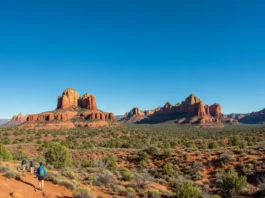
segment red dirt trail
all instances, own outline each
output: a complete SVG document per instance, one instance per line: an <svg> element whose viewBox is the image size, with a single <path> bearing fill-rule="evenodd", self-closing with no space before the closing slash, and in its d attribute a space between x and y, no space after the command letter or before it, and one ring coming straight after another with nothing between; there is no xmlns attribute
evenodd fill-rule
<svg viewBox="0 0 265 198"><path fill-rule="evenodd" d="M44 193L36 189L38 186L38 182L36 177L27 173L26 172L26 177L22 176L21 177L21 181L12 179L9 179L0 174L0 198L12 198L11 193L16 192L20 193L25 198L72 198L72 192L64 187L56 185L48 181L45 181Z"/></svg>

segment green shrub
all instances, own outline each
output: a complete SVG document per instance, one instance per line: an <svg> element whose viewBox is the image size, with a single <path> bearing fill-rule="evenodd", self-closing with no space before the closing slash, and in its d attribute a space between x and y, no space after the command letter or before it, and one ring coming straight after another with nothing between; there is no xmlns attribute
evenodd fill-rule
<svg viewBox="0 0 265 198"><path fill-rule="evenodd" d="M44 155L46 160L47 164L53 165L54 167L55 168L59 168L57 169L64 167L68 167L72 165L72 158L67 148L63 146L58 143L50 143L48 146L48 148Z"/></svg>
<svg viewBox="0 0 265 198"><path fill-rule="evenodd" d="M107 165L107 169L111 171L116 171L118 167L115 156L112 154L110 154L106 156L103 160Z"/></svg>
<svg viewBox="0 0 265 198"><path fill-rule="evenodd" d="M124 186L120 185L114 185L113 187L113 191L118 193L121 194L126 192L126 188Z"/></svg>
<svg viewBox="0 0 265 198"><path fill-rule="evenodd" d="M13 158L15 160L22 160L23 158L27 159L28 157L28 156L23 150L19 149L20 150L16 150L12 152Z"/></svg>
<svg viewBox="0 0 265 198"><path fill-rule="evenodd" d="M92 167L96 167L96 162L91 160L85 160L87 159L83 160L82 159L81 166L81 167L85 168Z"/></svg>
<svg viewBox="0 0 265 198"><path fill-rule="evenodd" d="M73 180L74 179L78 179L78 175L75 173L69 168L64 168L61 170L61 174L66 177Z"/></svg>
<svg viewBox="0 0 265 198"><path fill-rule="evenodd" d="M129 187L128 189L127 187L126 198L135 198L136 197L135 192L135 190L133 188Z"/></svg>
<svg viewBox="0 0 265 198"><path fill-rule="evenodd" d="M13 157L11 152L10 152L6 149L5 145L1 144L0 145L0 161L7 161L12 160Z"/></svg>
<svg viewBox="0 0 265 198"><path fill-rule="evenodd" d="M210 142L208 145L209 150L210 149L214 149L218 147L218 143L214 141L215 142Z"/></svg>
<svg viewBox="0 0 265 198"><path fill-rule="evenodd" d="M129 170L123 170L125 171L121 171L121 175L123 180L125 181L129 181L133 180L134 176L133 172L132 172Z"/></svg>
<svg viewBox="0 0 265 198"><path fill-rule="evenodd" d="M229 139L229 145L236 146L240 145L241 140L239 136L233 136L233 137Z"/></svg>
<svg viewBox="0 0 265 198"><path fill-rule="evenodd" d="M73 196L75 198L92 198L96 197L87 189L89 188L83 187L78 187L75 191L74 189Z"/></svg>
<svg viewBox="0 0 265 198"><path fill-rule="evenodd" d="M230 197L233 195L237 195L241 193L247 186L248 185L246 176L238 176L238 173L233 169L226 172L222 171L222 172L217 174L217 186L221 188L224 195L225 196Z"/></svg>
<svg viewBox="0 0 265 198"><path fill-rule="evenodd" d="M170 175L172 175L174 172L173 166L171 162L167 162L164 166L163 169L165 173L165 174Z"/></svg>
<svg viewBox="0 0 265 198"><path fill-rule="evenodd" d="M192 182L188 180L182 179L178 179L174 186L174 190L177 198L195 198L200 197L202 193L201 192L195 183Z"/></svg>
<svg viewBox="0 0 265 198"><path fill-rule="evenodd" d="M156 190L157 191L148 191L148 197L151 198L160 198L161 197L160 192Z"/></svg>

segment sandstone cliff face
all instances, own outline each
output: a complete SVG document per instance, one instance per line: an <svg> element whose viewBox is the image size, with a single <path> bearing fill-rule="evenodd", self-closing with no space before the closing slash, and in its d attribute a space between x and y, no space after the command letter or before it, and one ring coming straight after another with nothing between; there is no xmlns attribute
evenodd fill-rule
<svg viewBox="0 0 265 198"><path fill-rule="evenodd" d="M127 116L129 117L138 116L144 116L144 112L138 108L136 107L134 108L129 112Z"/></svg>
<svg viewBox="0 0 265 198"><path fill-rule="evenodd" d="M97 110L96 97L87 93L85 94L81 97L80 96L78 92L71 88L67 88L63 93L61 97L60 95L58 98L57 109L61 109L65 110L65 109L78 107L85 108L89 110Z"/></svg>
<svg viewBox="0 0 265 198"><path fill-rule="evenodd" d="M77 112L67 111L65 112L51 112L38 114L34 114L30 115L27 117L27 121L51 121L55 120L66 121L70 120L76 116L77 114Z"/></svg>
<svg viewBox="0 0 265 198"><path fill-rule="evenodd" d="M83 108L85 108L89 110L97 110L97 108L96 99L94 95L92 95L85 93L87 94L84 94L82 98L79 99L79 106Z"/></svg>
<svg viewBox="0 0 265 198"><path fill-rule="evenodd" d="M78 105L80 96L78 92L71 88L66 89L63 93L61 97L60 95L58 98L58 103L57 108L66 109L70 108L71 107L77 107Z"/></svg>
<svg viewBox="0 0 265 198"><path fill-rule="evenodd" d="M137 116L142 119L145 119L145 117L155 119L160 116L163 115L165 120L165 116L168 116L171 120L173 116L184 115L185 119L181 119L181 123L183 120L187 120L186 118L190 118L191 123L201 122L200 123L220 122L219 118L223 118L223 115L221 111L221 106L218 104L214 104L210 106L206 105L197 97L193 94L190 95L190 96L185 99L185 101L175 104L177 105L172 105L172 104L168 102L161 108L160 107L153 110L149 110L143 111L137 108L132 109L126 116L128 120L129 119L134 116ZM195 116L201 117L201 119L195 118L196 119L191 119L191 118Z"/></svg>
<svg viewBox="0 0 265 198"><path fill-rule="evenodd" d="M210 108L210 114L215 117L219 117L223 116L221 109L221 106L220 105L215 103L216 104L211 105Z"/></svg>

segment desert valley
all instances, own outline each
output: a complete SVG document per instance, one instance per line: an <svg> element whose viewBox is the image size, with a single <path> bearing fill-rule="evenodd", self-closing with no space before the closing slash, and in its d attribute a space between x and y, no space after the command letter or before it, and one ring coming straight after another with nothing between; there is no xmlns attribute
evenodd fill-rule
<svg viewBox="0 0 265 198"><path fill-rule="evenodd" d="M68 87L57 100L57 109L37 114L24 115L20 113L9 120L4 120L0 129L1 143L0 164L0 197L23 197L27 198L44 197L72 197L81 198L104 197L148 197L152 198L167 197L188 198L203 197L207 198L230 197L261 197L265 192L265 163L265 124L264 110L247 114L236 114L224 115L220 104L205 105L202 100L192 94L183 101L174 105L168 102L163 106L150 110L141 110L135 107L121 116L116 116L110 112L103 112L98 108L96 97L87 93L82 96L74 89ZM22 173L19 165L22 158L39 162L44 162L47 169L46 187L43 193L37 190L36 178L28 173Z"/></svg>
<svg viewBox="0 0 265 198"><path fill-rule="evenodd" d="M94 1L50 0L15 0L13 1L1 1L0 10L0 190L0 198L265 198L265 66L265 1L255 0L228 1L198 0L181 1L171 0L159 1L143 0L139 1L109 0Z"/></svg>

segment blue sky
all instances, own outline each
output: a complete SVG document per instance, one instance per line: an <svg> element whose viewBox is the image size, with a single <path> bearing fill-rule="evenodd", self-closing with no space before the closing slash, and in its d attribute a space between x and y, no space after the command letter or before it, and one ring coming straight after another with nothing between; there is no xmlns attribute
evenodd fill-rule
<svg viewBox="0 0 265 198"><path fill-rule="evenodd" d="M121 114L136 106L142 109L152 109L163 105L168 101L176 103L185 99L189 94L194 93L206 103L211 104L215 102L222 104L224 113L238 112L243 113L260 110L265 107L264 99L265 95L265 12L265 2L261 1L228 0L218 1L207 0L169 1L140 1L136 0L132 1L71 1L65 0L49 1L9 1L1 2L0 11L0 118L8 118L20 112L25 114L41 112L54 109L56 105L57 96L61 94L66 87L73 87L82 94L88 92L96 95L99 109Z"/></svg>

